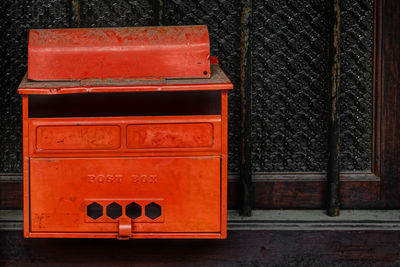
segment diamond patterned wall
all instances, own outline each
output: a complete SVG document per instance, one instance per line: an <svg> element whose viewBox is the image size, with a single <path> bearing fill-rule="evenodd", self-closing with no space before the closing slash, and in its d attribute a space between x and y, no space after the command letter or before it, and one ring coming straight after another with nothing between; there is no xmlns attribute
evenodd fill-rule
<svg viewBox="0 0 400 267"><path fill-rule="evenodd" d="M31 28L56 28L69 27L68 11L68 7L63 0L39 1L17 1L8 0L0 2L0 8L4 13L0 20L1 25L2 37L0 44L0 51L1 55L0 60L1 71L0 86L1 90L0 107L0 123L1 127L0 136L0 173L11 173L22 172L22 145L21 100L16 91L20 81L26 71L27 55L27 44L28 30Z"/></svg>
<svg viewBox="0 0 400 267"><path fill-rule="evenodd" d="M312 171L321 171L326 169L328 100L327 96L328 68L327 54L329 43L329 8L326 0L312 1L292 1L268 0L264 6L264 1L256 0L253 4L256 8L253 15L253 43L252 47L253 61L253 98L252 129L253 151L252 155L254 171L259 172Z"/></svg>
<svg viewBox="0 0 400 267"><path fill-rule="evenodd" d="M152 1L118 0L108 1L87 0L83 1L79 1L79 27L116 27L139 26L150 26L154 24L154 17L155 15Z"/></svg>
<svg viewBox="0 0 400 267"><path fill-rule="evenodd" d="M369 170L371 165L371 157L372 109L372 81L373 47L373 0L354 1L348 0L341 0L342 31L341 38L341 53L340 57L342 70L341 75L341 125L341 168L346 171L361 170Z"/></svg>
<svg viewBox="0 0 400 267"><path fill-rule="evenodd" d="M329 110L327 85L329 78L329 68L326 54L329 44L329 11L328 0L306 1L254 0L253 5L253 44L252 48L253 62L253 111L252 116L253 172L284 172L305 171L318 172L326 170L327 154L327 118ZM341 156L341 167L343 171L357 171L370 169L370 154L372 123L372 96L373 1L355 1L343 0L341 6L342 27L341 58Z"/></svg>

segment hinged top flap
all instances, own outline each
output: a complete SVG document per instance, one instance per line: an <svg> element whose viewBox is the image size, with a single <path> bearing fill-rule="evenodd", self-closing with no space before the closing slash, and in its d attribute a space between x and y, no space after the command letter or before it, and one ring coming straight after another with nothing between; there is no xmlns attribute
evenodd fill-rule
<svg viewBox="0 0 400 267"><path fill-rule="evenodd" d="M207 25L193 26L140 27L114 28L90 28L68 29L49 29L31 30L29 36L28 59L28 79L39 81L57 81L108 78L210 78L210 58L209 37Z"/></svg>

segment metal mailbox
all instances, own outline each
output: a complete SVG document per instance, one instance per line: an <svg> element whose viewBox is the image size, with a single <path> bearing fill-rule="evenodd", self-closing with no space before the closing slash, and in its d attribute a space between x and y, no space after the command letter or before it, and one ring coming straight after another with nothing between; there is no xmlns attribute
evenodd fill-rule
<svg viewBox="0 0 400 267"><path fill-rule="evenodd" d="M216 57L210 57L208 30L206 26L172 26L165 27L76 29L31 30L29 38L28 71L18 89L23 101L24 197L24 236L29 237L114 238L226 238L227 194L227 90L232 89L232 84L220 68Z"/></svg>

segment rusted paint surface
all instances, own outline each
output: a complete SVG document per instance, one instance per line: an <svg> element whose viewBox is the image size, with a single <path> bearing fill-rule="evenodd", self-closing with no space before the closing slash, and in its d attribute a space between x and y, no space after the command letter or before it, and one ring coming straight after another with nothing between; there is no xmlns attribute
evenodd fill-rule
<svg viewBox="0 0 400 267"><path fill-rule="evenodd" d="M340 29L341 25L340 8L340 0L333 0L332 5L332 32L330 56L331 58L331 72L330 93L331 103L330 126L330 130L328 144L329 149L328 152L328 170L327 174L328 186L328 193L327 214L330 216L339 216L340 196L339 197L340 189L340 183L339 179L340 171L340 112L339 108L340 84L340 58L339 60L340 52Z"/></svg>
<svg viewBox="0 0 400 267"><path fill-rule="evenodd" d="M90 150L105 149L117 149L121 146L120 139L121 131L120 127L116 125L98 126L91 125L87 126L80 125L72 126L64 126L66 125L59 126L53 125L55 126L40 126L36 128L36 150L73 150L86 149Z"/></svg>
<svg viewBox="0 0 400 267"><path fill-rule="evenodd" d="M128 125L127 130L127 147L135 149L136 148L189 148L212 147L214 142L213 133L213 123L191 123L169 124L151 123L153 124L141 125L140 124L134 125Z"/></svg>
<svg viewBox="0 0 400 267"><path fill-rule="evenodd" d="M77 80L89 78L163 77L168 78L210 78L210 53L208 29L206 25L194 26L142 27L112 28L59 29L31 30L29 35L28 56L28 79L35 80Z"/></svg>
<svg viewBox="0 0 400 267"><path fill-rule="evenodd" d="M63 233L77 234L82 233L82 237L93 237L97 234L114 234L118 232L119 219L124 218L129 219L126 213L126 206L134 201L144 206L152 202L157 203L162 207L160 215L152 219L148 217L142 220L130 221L132 225L132 232L129 237L142 233L155 233L161 238L163 234L174 233L220 233L220 208L221 202L220 156L208 156L206 157L156 157L116 158L51 158L51 162L43 158L34 158L30 160L31 180L30 192L31 196L31 232L36 235L45 234L52 234L64 237ZM94 202L100 203L103 208L103 212L100 217L88 221L86 214L87 206ZM114 202L123 207L122 212L115 217L110 217L106 212L106 206ZM107 198L107 202L102 201Z"/></svg>
<svg viewBox="0 0 400 267"><path fill-rule="evenodd" d="M29 118L29 124L30 146L29 155L34 158L61 157L107 157L140 156L159 156L178 155L184 156L197 155L219 155L221 151L221 119L219 115L204 115L200 116L156 116L124 117L52 118Z"/></svg>

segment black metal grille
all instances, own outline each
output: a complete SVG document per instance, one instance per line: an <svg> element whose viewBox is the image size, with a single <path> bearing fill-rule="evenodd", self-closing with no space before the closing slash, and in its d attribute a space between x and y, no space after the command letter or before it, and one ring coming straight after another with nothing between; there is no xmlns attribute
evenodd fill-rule
<svg viewBox="0 0 400 267"><path fill-rule="evenodd" d="M291 1L269 0L263 5L264 1L256 0L253 4L254 8L253 19L252 69L253 89L252 139L253 145L252 157L253 163L253 171L260 172L309 171L321 171L326 169L327 142L328 90L327 84L328 76L328 67L327 54L329 43L329 10L328 1L323 0L315 1Z"/></svg>
<svg viewBox="0 0 400 267"><path fill-rule="evenodd" d="M87 0L83 1L75 1L79 4L79 8L76 7L72 9L72 15L74 15L74 23L81 27L116 27L139 26L148 26L154 24L154 17L155 15L152 1L139 1L127 0L119 1L121 0L108 1Z"/></svg>
<svg viewBox="0 0 400 267"><path fill-rule="evenodd" d="M342 67L341 78L341 104L340 108L341 112L341 166L342 170L351 171L369 170L371 165L371 157L372 109L372 75L373 53L373 0L354 1L348 0L341 1L342 18L341 51L340 58Z"/></svg>
<svg viewBox="0 0 400 267"><path fill-rule="evenodd" d="M252 51L253 110L252 114L253 172L292 171L324 171L326 167L328 101L327 96L327 63L328 21L329 13L326 0L311 0L303 1L253 0L253 17L252 32L253 36ZM242 6L239 0L198 1L158 0L141 1L127 0L122 1L36 0L15 1L7 0L0 3L2 14L0 21L2 36L0 43L1 88L0 115L0 173L22 172L21 102L16 90L26 68L27 33L30 28L97 27L187 24L207 24L210 32L212 55L218 56L222 67L234 84L236 90L230 92L229 107L229 172L239 171L240 145L240 119L241 113L239 88L240 82L240 31ZM342 170L365 170L370 168L372 74L373 0L352 1L342 0L342 96L341 110L342 114Z"/></svg>
<svg viewBox="0 0 400 267"><path fill-rule="evenodd" d="M1 127L0 136L0 173L9 173L22 172L22 140L21 101L19 96L16 91L20 81L26 71L27 55L27 46L28 30L31 28L56 28L69 27L68 16L68 7L63 0L53 1L16 1L9 0L1 2L2 15L0 20L1 25L2 37L0 43L0 61L1 71L0 86L1 90L0 107L0 123Z"/></svg>

